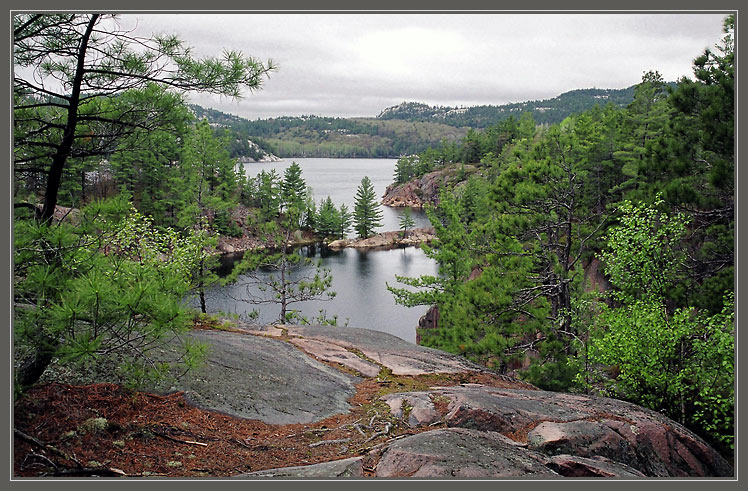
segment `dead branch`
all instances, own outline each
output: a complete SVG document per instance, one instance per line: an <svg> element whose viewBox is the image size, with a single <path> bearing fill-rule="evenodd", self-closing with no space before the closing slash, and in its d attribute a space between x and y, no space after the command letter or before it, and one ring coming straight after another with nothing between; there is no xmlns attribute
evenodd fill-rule
<svg viewBox="0 0 748 491"><path fill-rule="evenodd" d="M312 448L324 445L330 445L344 443L348 442L352 439L350 438L343 438L345 439L325 440L309 444L308 447Z"/></svg>
<svg viewBox="0 0 748 491"><path fill-rule="evenodd" d="M392 438L384 442L375 445L370 447L362 447L357 450L358 453L368 453L388 445L393 442L411 435L407 433L406 434L402 434Z"/></svg>
<svg viewBox="0 0 748 491"><path fill-rule="evenodd" d="M172 437L155 429L150 429L153 433L164 438L178 443L194 445L203 446L207 446L209 444L195 441L183 440Z"/></svg>
<svg viewBox="0 0 748 491"><path fill-rule="evenodd" d="M356 423L354 423L353 426L363 437L366 437L366 435L363 431L360 424Z"/></svg>
<svg viewBox="0 0 748 491"><path fill-rule="evenodd" d="M372 435L366 440L362 443L367 443L372 440L381 436L387 435L390 431L392 426L391 423L387 422L385 426L385 429Z"/></svg>
<svg viewBox="0 0 748 491"><path fill-rule="evenodd" d="M74 457L69 455L61 450L51 445L41 441L36 438L21 431L14 427L14 435L29 443L38 447L39 448L48 450L64 458L73 462L80 468L84 467L79 460Z"/></svg>

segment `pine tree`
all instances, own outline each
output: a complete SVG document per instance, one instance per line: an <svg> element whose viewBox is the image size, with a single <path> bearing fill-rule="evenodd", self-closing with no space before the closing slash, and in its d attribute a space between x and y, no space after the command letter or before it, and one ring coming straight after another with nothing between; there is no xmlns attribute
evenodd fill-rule
<svg viewBox="0 0 748 491"><path fill-rule="evenodd" d="M351 226L353 217L345 204L341 204L338 214L337 234L340 239L346 238Z"/></svg>
<svg viewBox="0 0 748 491"><path fill-rule="evenodd" d="M412 216L411 208L407 207L404 210L403 215L401 215L399 222L403 237L407 236L407 232L409 228L413 228L415 226L415 222Z"/></svg>
<svg viewBox="0 0 748 491"><path fill-rule="evenodd" d="M280 204L280 177L274 168L267 172L262 170L256 179L257 190L256 197L256 202L261 212L261 221L273 219L278 216Z"/></svg>
<svg viewBox="0 0 748 491"><path fill-rule="evenodd" d="M307 187L302 175L302 169L295 161L284 171L284 177L281 186L281 211L288 212L291 208L295 209L299 212L303 212L305 208L305 203L307 195Z"/></svg>
<svg viewBox="0 0 748 491"><path fill-rule="evenodd" d="M321 202L316 225L316 229L319 234L324 237L329 237L335 235L338 229L340 220L339 213L330 196Z"/></svg>
<svg viewBox="0 0 748 491"><path fill-rule="evenodd" d="M395 168L394 180L396 184L401 184L406 182L412 178L416 173L416 166L418 162L418 156L406 156L398 159Z"/></svg>
<svg viewBox="0 0 748 491"><path fill-rule="evenodd" d="M237 178L234 168L234 161L230 157L226 148L225 140L216 138L206 120L201 120L187 136L184 146L184 154L180 167L187 187L182 197L182 208L180 212L179 225L186 228L198 222L200 217L205 217L213 229L221 233L230 233L228 211L237 204L236 199Z"/></svg>
<svg viewBox="0 0 748 491"><path fill-rule="evenodd" d="M210 236L218 234L237 234L238 226L230 224L230 210L236 206L236 191L238 182L234 167L234 160L229 157L225 140L216 138L207 121L202 119L188 135L184 145L184 156L181 162L180 170L186 187L182 196L182 205L178 212L180 226L184 228L194 228ZM201 256L194 274L197 278L196 287L202 312L207 313L205 292L207 287L218 282L218 278L212 271L217 265L218 261L216 256Z"/></svg>
<svg viewBox="0 0 748 491"><path fill-rule="evenodd" d="M289 245L292 241L297 225L294 221L295 216L283 215L278 220L259 223L258 231L266 247L260 250L248 251L244 256L241 263L235 267L226 281L237 281L240 286L245 286L248 302L256 305L273 304L280 306L278 321L284 323L305 321L298 311L292 309L295 304L312 300L319 301L327 301L335 298L335 292L330 291L332 279L329 269L322 268L320 262L303 256L298 249L294 249Z"/></svg>
<svg viewBox="0 0 748 491"><path fill-rule="evenodd" d="M303 223L304 227L310 230L315 230L318 218L318 214L316 204L313 197L312 188L308 186L307 190L307 194L305 199Z"/></svg>
<svg viewBox="0 0 748 491"><path fill-rule="evenodd" d="M356 193L354 211L354 218L355 228L360 238L366 238L371 236L376 228L381 226L382 213L380 205L376 199L376 195L371 181L367 175L363 177Z"/></svg>
<svg viewBox="0 0 748 491"><path fill-rule="evenodd" d="M18 205L34 209L38 219L50 220L54 213L63 177L70 157L108 157L119 141L137 131L169 127L171 120L163 117L172 106L166 86L175 91L199 91L239 98L244 90L259 89L265 75L275 68L269 63L265 65L236 51L225 50L221 58L194 59L191 55L191 49L175 36L138 37L118 28L110 15L92 14L19 14L13 16L14 65L22 69L14 71L14 124L15 170L21 174L27 172L46 174L43 205L40 210L33 202ZM55 80L60 83L52 87L43 80Z"/></svg>

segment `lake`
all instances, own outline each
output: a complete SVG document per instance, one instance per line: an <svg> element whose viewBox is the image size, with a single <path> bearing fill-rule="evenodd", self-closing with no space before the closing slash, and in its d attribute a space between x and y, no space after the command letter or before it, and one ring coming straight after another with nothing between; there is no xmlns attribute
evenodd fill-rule
<svg viewBox="0 0 748 491"><path fill-rule="evenodd" d="M286 168L295 162L300 166L304 180L312 189L317 207L329 195L337 207L344 203L353 212L356 192L362 178L367 175L372 182L376 195L381 200L387 186L392 183L397 159L352 159L312 158L294 158L278 162L248 163L244 165L247 176L255 176L263 170L268 171L274 168L281 177ZM396 230L400 229L399 220L404 212L404 208L395 208L382 206L382 225L377 232ZM426 227L430 225L425 213L420 209L414 207L411 211L417 227ZM353 237L356 233L352 232L349 236Z"/></svg>
<svg viewBox="0 0 748 491"><path fill-rule="evenodd" d="M437 275L436 262L427 257L420 248L410 247L384 251L347 249L333 251L323 247L305 247L300 251L311 259L321 261L322 267L329 269L333 277L332 289L337 294L332 301L310 301L290 306L308 317L317 316L322 308L328 317L338 315L338 324L387 332L410 342L415 342L415 329L421 316L428 310L427 306L409 308L396 304L393 295L386 289L386 285L403 286L396 282L396 275L406 276ZM247 176L254 176L262 170L276 169L279 175L295 160L302 169L302 177L312 189L317 203L329 195L338 207L343 202L352 210L356 191L362 177L366 175L371 179L377 195L381 197L387 185L391 183L396 159L345 159L299 158L281 162L245 164ZM258 323L274 322L278 317L281 308L274 304L253 304L248 302L247 277L240 277L236 284L212 288L206 292L208 311L245 314L255 309L259 311ZM382 207L383 217L381 231L399 229L399 219L404 209ZM242 255L238 254L222 256L222 273L227 272ZM417 227L429 226L428 220L422 210L414 209L413 214ZM299 275L309 271L311 267L302 266L293 273ZM249 293L256 295L261 294L255 286L249 286Z"/></svg>

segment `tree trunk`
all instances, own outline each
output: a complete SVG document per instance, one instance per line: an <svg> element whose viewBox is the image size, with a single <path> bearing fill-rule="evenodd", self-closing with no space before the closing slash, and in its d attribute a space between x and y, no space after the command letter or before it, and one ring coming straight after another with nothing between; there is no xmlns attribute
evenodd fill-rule
<svg viewBox="0 0 748 491"><path fill-rule="evenodd" d="M284 242L282 248L281 276L281 290L280 295L281 311L280 318L283 323L286 323L287 307L287 299L286 292L287 286L286 282L287 264L286 259L287 251L287 247L288 237L284 237Z"/></svg>
<svg viewBox="0 0 748 491"><path fill-rule="evenodd" d="M59 344L57 340L46 336L40 336L40 340L36 343L37 347L36 351L33 356L23 362L16 372L16 383L24 390L35 384L41 377L54 358L56 349Z"/></svg>
<svg viewBox="0 0 748 491"><path fill-rule="evenodd" d="M85 69L85 61L88 42L100 14L93 14L82 37L78 52L76 71L73 81L71 93L68 99L68 115L61 143L52 159L47 180L44 198L44 203L41 215L42 220L49 221L53 215L57 204L60 185L65 164L73 146L78 119L78 112L82 82Z"/></svg>
<svg viewBox="0 0 748 491"><path fill-rule="evenodd" d="M204 268L204 261L205 260L201 259L199 265L199 271L200 279L198 283L199 299L200 301L201 311L203 314L207 314L207 309L206 304L204 283L203 278L205 273Z"/></svg>

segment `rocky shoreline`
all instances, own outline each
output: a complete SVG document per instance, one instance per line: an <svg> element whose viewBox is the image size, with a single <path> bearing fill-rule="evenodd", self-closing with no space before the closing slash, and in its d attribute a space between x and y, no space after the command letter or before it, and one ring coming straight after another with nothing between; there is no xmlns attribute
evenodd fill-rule
<svg viewBox="0 0 748 491"><path fill-rule="evenodd" d="M384 206L399 207L409 207L422 208L425 204L437 205L441 189L450 186L458 187L468 176L477 172L477 168L472 165L466 165L456 166L452 165L428 173L401 184L391 183L386 189L381 202Z"/></svg>
<svg viewBox="0 0 748 491"><path fill-rule="evenodd" d="M324 244L329 248L335 250L346 248L377 250L384 250L401 247L418 246L429 243L436 238L435 229L431 227L410 229L405 234L401 231L388 231L363 239L340 239ZM235 237L220 236L215 250L215 254L227 254L257 250L262 250L266 245L258 238L249 236ZM299 233L290 245L296 247L314 244L322 241L308 233L304 234Z"/></svg>
<svg viewBox="0 0 748 491"><path fill-rule="evenodd" d="M429 243L436 238L434 227L426 227L424 228L415 228L404 233L400 231L387 231L368 238L360 239L343 239L332 241L326 245L331 249L336 249L350 248L383 250L400 247L415 246Z"/></svg>

